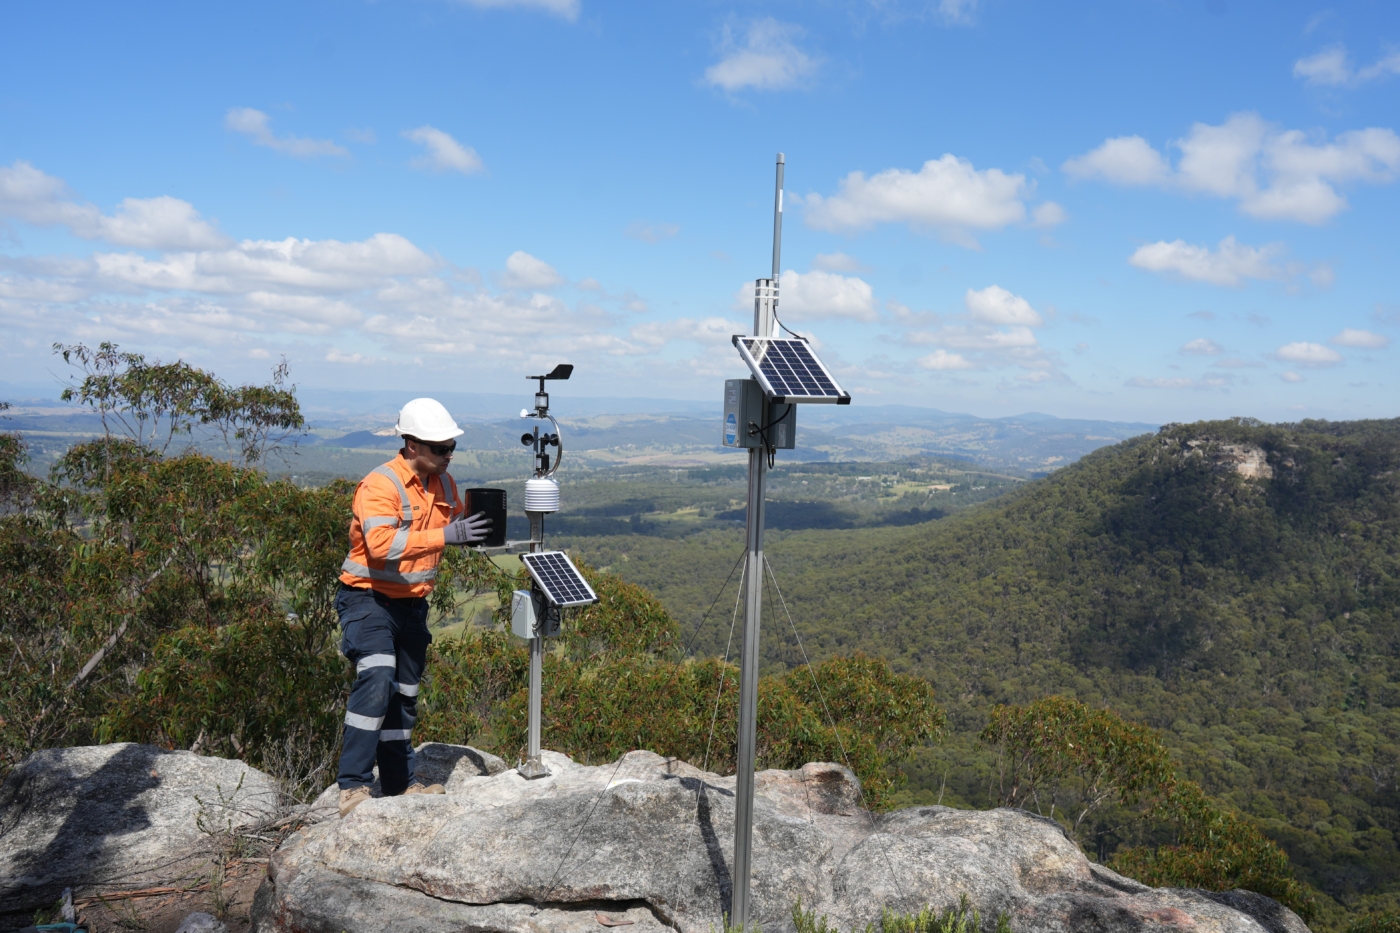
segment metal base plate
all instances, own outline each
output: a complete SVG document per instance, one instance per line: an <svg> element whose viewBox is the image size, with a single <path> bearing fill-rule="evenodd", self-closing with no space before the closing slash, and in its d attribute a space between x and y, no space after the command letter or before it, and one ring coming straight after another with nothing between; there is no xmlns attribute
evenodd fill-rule
<svg viewBox="0 0 1400 933"><path fill-rule="evenodd" d="M516 770L521 776L527 780L533 780L549 776L552 774L543 763L541 759L537 757L533 757L527 759L517 766Z"/></svg>

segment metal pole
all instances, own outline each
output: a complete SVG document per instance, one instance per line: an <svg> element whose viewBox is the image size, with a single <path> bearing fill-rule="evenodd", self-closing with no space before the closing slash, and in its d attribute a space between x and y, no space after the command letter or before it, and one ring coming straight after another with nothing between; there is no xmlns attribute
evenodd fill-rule
<svg viewBox="0 0 1400 933"><path fill-rule="evenodd" d="M740 659L740 685L738 735L733 899L730 924L739 930L746 931L749 923L752 856L752 837L756 744L756 726L763 571L764 485L766 470L766 450L761 447L749 450L749 470L745 612L745 621Z"/></svg>
<svg viewBox="0 0 1400 933"><path fill-rule="evenodd" d="M749 930L752 857L752 838L756 744L756 727L763 579L764 487L767 464L767 450L761 446L749 449L749 481L747 507L747 549L745 607L745 623L740 659L740 688L736 774L735 837L730 925L741 931ZM779 272L784 155L780 152L777 158L773 258L773 280L776 287ZM763 325L756 319L756 336L771 336L772 318L769 314L767 322L769 333L762 333Z"/></svg>
<svg viewBox="0 0 1400 933"><path fill-rule="evenodd" d="M541 778L550 774L541 757L541 716L542 670L544 647L544 640L542 632L529 640L530 658L528 696L528 739L526 759L517 769L521 776L527 779ZM543 512L527 512L531 527L531 552L539 552L543 547ZM539 620L539 626L543 627L543 620Z"/></svg>
<svg viewBox="0 0 1400 933"><path fill-rule="evenodd" d="M780 273L780 257L782 222L785 157L780 151L777 155L773 246L772 269L772 277L776 286Z"/></svg>

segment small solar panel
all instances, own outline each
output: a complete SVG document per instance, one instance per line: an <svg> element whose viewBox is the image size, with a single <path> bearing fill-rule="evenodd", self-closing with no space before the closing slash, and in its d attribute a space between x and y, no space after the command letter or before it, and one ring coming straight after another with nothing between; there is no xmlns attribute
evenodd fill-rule
<svg viewBox="0 0 1400 933"><path fill-rule="evenodd" d="M596 595L562 550L522 554L521 559L531 576L552 604L563 607L586 605L599 601Z"/></svg>
<svg viewBox="0 0 1400 933"><path fill-rule="evenodd" d="M756 337L737 335L732 340L767 395L773 396L775 402L817 402L850 404L850 395L839 386L831 374L812 352L806 341L795 338Z"/></svg>

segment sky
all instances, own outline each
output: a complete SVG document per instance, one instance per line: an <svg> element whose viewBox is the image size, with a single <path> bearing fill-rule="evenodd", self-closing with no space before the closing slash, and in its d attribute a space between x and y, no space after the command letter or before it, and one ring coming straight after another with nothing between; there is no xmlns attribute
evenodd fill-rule
<svg viewBox="0 0 1400 933"><path fill-rule="evenodd" d="M566 395L720 400L723 379L747 376L730 336L751 331L753 280L770 274L775 153L786 155L780 319L811 342L858 405L910 404L993 417L1033 411L1064 417L1169 422L1241 415L1276 421L1400 416L1400 273L1395 262L1400 195L1400 5L1362 0L1331 6L1275 0L1116 0L1079 4L1000 0L616 3L599 0L331 0L296 3L6 3L0 42L0 377L15 392L67 377L52 345L109 341L163 362L180 358L231 381L264 381L283 357L296 384L319 389L530 393L522 377L568 361L577 368Z"/></svg>

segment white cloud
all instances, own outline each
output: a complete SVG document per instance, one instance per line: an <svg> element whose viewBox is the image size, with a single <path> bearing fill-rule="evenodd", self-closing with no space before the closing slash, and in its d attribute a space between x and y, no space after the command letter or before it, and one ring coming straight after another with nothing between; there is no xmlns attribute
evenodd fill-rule
<svg viewBox="0 0 1400 933"><path fill-rule="evenodd" d="M1334 345L1343 347L1365 349L1379 349L1387 347L1391 340L1386 336L1362 329L1345 328L1328 342Z"/></svg>
<svg viewBox="0 0 1400 933"><path fill-rule="evenodd" d="M1035 327L1043 324L1043 317L1024 299L994 284L980 291L969 289L965 295L965 304L973 320L990 325L1015 325Z"/></svg>
<svg viewBox="0 0 1400 933"><path fill-rule="evenodd" d="M870 271L865 265L855 258L840 252L826 254L817 254L812 261L812 266L817 269L830 272L844 272L849 273Z"/></svg>
<svg viewBox="0 0 1400 933"><path fill-rule="evenodd" d="M1181 154L1175 169L1141 137L1112 138L1091 152L1063 163L1067 175L1101 179L1120 185L1155 185L1235 200L1243 212L1257 218L1320 224L1348 207L1347 199L1333 186L1356 182L1387 184L1400 175L1400 136L1388 128L1371 128L1339 134L1331 143L1298 130L1280 131L1253 113L1234 114L1218 127L1197 122L1186 137L1172 144Z"/></svg>
<svg viewBox="0 0 1400 933"><path fill-rule="evenodd" d="M918 362L920 366L932 370L959 370L975 368L975 364L970 361L960 354L952 353L942 349L937 349L933 353L920 358Z"/></svg>
<svg viewBox="0 0 1400 933"><path fill-rule="evenodd" d="M1067 220L1068 216L1063 207L1055 202L1046 201L1038 205L1033 212L1033 225L1042 228L1047 228L1059 225Z"/></svg>
<svg viewBox="0 0 1400 933"><path fill-rule="evenodd" d="M678 224L664 223L649 224L637 221L629 225L625 231L626 236L649 243L654 243L673 238L678 235L680 228Z"/></svg>
<svg viewBox="0 0 1400 933"><path fill-rule="evenodd" d="M841 317L868 322L876 320L878 316L871 286L862 279L818 270L800 274L790 270L781 275L780 286L779 315L786 321L810 320ZM743 290L751 296L753 288L751 284Z"/></svg>
<svg viewBox="0 0 1400 933"><path fill-rule="evenodd" d="M543 290L562 284L565 280L551 265L527 253L517 250L507 258L505 271L499 279L504 287L526 290Z"/></svg>
<svg viewBox="0 0 1400 933"><path fill-rule="evenodd" d="M1081 178L1099 178L1120 185L1147 185L1164 184L1170 179L1171 170L1165 158L1140 136L1109 138L1098 148L1082 156L1066 161L1062 167L1066 174Z"/></svg>
<svg viewBox="0 0 1400 933"><path fill-rule="evenodd" d="M68 189L62 180L46 174L25 161L17 161L10 167L0 167L0 217L10 217L38 226L65 226L75 235L85 239L101 239L118 246L146 249L196 249L222 246L230 242L213 224L202 218L189 202L166 196L145 199L125 198L112 215L104 215L97 206L68 199Z"/></svg>
<svg viewBox="0 0 1400 933"><path fill-rule="evenodd" d="M814 228L836 232L867 229L879 223L906 223L913 227L941 230L957 239L967 240L966 230L992 230L1023 221L1027 215L1024 200L1034 188L1022 174L1007 174L998 169L976 170L971 162L947 153L939 159L926 161L918 172L901 169L888 169L868 178L860 171L851 172L840 183L839 192L826 198L814 193L804 198L806 223Z"/></svg>
<svg viewBox="0 0 1400 933"><path fill-rule="evenodd" d="M337 156L349 156L347 150L330 140L305 139L293 136L276 137L270 129L270 119L266 113L252 108L236 107L228 110L225 116L225 127L248 137L255 143L296 157Z"/></svg>
<svg viewBox="0 0 1400 933"><path fill-rule="evenodd" d="M1279 347L1275 354L1276 359L1312 368L1328 367L1342 362L1343 358L1339 353L1323 345L1309 342L1295 342Z"/></svg>
<svg viewBox="0 0 1400 933"><path fill-rule="evenodd" d="M580 10L580 0L457 0L465 5L481 9L514 9L537 10L553 14L570 21L576 20Z"/></svg>
<svg viewBox="0 0 1400 933"><path fill-rule="evenodd" d="M426 154L409 162L413 168L438 172L454 171L466 174L472 174L484 171L484 164L472 146L464 146L447 133L428 125L402 132L403 137L424 146Z"/></svg>
<svg viewBox="0 0 1400 933"><path fill-rule="evenodd" d="M1202 337L1189 341L1181 347L1180 352L1189 355L1217 356L1224 351L1215 341Z"/></svg>
<svg viewBox="0 0 1400 933"><path fill-rule="evenodd" d="M1233 237L1226 237L1214 251L1203 245L1188 244L1181 240L1148 244L1138 248L1129 259L1131 265L1148 271L1173 274L1188 280L1224 286L1238 286L1246 279L1268 280L1285 278L1296 270L1277 265L1271 260L1282 252L1282 246L1272 244L1257 248L1238 243Z"/></svg>
<svg viewBox="0 0 1400 933"><path fill-rule="evenodd" d="M981 350L1024 350L1039 347L1037 338L1028 327L1014 327L1003 331L984 328L976 328L953 326L944 329L938 336L938 342L958 349Z"/></svg>
<svg viewBox="0 0 1400 933"><path fill-rule="evenodd" d="M1296 372L1292 371L1286 371L1279 374L1278 378L1283 381L1289 383L1300 383L1306 381L1304 377Z"/></svg>
<svg viewBox="0 0 1400 933"><path fill-rule="evenodd" d="M1353 67L1346 46L1338 44L1298 60L1293 67L1293 75L1315 86L1341 87L1348 86L1354 87L1388 75L1400 74L1400 52L1391 52L1369 66L1358 70Z"/></svg>
<svg viewBox="0 0 1400 933"><path fill-rule="evenodd" d="M796 87L814 74L819 66L819 61L799 48L794 41L804 33L798 26L781 23L771 17L755 22L749 27L742 45L736 43L731 29L726 26L722 44L725 57L705 70L704 76L706 83L732 93L747 88L770 90Z"/></svg>
<svg viewBox="0 0 1400 933"><path fill-rule="evenodd" d="M708 346L729 346L733 334L747 330L747 326L727 318L714 316L701 319L682 318L658 322L649 322L635 326L630 331L630 336L639 342L654 347L659 348L674 340L684 340Z"/></svg>

